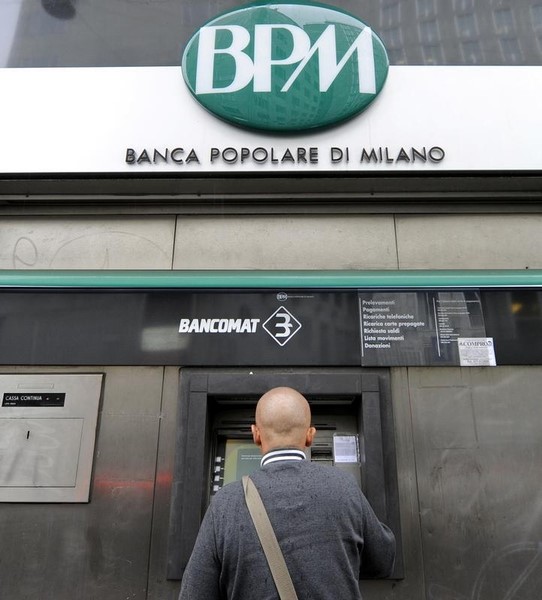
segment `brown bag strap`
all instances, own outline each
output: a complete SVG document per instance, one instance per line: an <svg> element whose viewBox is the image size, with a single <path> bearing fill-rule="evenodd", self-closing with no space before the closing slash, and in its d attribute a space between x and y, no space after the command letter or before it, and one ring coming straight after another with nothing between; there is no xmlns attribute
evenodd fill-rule
<svg viewBox="0 0 542 600"><path fill-rule="evenodd" d="M256 487L249 476L243 476L242 480L246 502L257 532L274 580L279 596L281 600L297 600L297 596L285 561L266 510L259 493Z"/></svg>

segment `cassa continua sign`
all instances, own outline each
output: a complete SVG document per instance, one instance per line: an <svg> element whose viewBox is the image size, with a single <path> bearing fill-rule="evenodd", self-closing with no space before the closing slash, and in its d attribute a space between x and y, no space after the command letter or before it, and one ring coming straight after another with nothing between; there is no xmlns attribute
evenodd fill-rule
<svg viewBox="0 0 542 600"><path fill-rule="evenodd" d="M182 61L183 75L190 90L199 103L222 119L244 127L277 131L298 131L328 126L345 120L364 110L378 95L385 83L389 65L386 51L381 41L371 28L352 15L326 5L290 2L250 4L216 17L198 30L187 44Z"/></svg>

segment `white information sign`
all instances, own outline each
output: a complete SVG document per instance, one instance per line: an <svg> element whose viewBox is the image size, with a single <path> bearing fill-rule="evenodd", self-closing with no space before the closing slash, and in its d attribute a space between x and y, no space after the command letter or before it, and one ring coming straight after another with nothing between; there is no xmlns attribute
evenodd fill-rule
<svg viewBox="0 0 542 600"><path fill-rule="evenodd" d="M458 338L458 345L460 362L460 366L496 366L496 362L493 338Z"/></svg>
<svg viewBox="0 0 542 600"><path fill-rule="evenodd" d="M334 463L355 463L359 462L358 444L357 435L348 435L334 434L333 439Z"/></svg>

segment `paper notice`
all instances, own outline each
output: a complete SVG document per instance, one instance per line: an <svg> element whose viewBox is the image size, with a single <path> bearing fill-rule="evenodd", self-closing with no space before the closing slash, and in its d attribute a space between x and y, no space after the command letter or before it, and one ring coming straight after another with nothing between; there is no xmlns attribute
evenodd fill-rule
<svg viewBox="0 0 542 600"><path fill-rule="evenodd" d="M457 338L460 362L460 366L496 366L496 361L493 340L493 338Z"/></svg>
<svg viewBox="0 0 542 600"><path fill-rule="evenodd" d="M358 441L356 435L343 435L335 434L333 438L334 460L335 463L355 463L359 462Z"/></svg>

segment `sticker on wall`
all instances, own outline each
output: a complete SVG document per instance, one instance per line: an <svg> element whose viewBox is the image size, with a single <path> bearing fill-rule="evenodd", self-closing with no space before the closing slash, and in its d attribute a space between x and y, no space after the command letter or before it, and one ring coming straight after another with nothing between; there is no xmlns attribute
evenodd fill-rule
<svg viewBox="0 0 542 600"><path fill-rule="evenodd" d="M459 354L460 366L496 366L496 359L493 338L483 337L478 338L457 338Z"/></svg>
<svg viewBox="0 0 542 600"><path fill-rule="evenodd" d="M384 45L371 28L356 17L330 6L300 2L251 3L214 18L198 30L188 42L182 60L182 72L189 89L200 104L220 118L243 127L276 131L298 131L328 126L353 117L368 107L381 91L387 78L389 63Z"/></svg>

